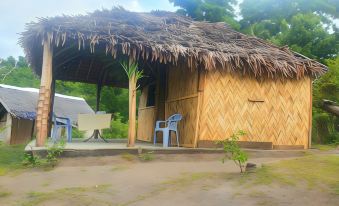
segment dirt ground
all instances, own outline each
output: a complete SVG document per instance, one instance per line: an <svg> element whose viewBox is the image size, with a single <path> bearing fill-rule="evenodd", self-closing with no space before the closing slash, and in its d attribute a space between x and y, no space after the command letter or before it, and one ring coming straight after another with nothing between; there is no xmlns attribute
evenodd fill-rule
<svg viewBox="0 0 339 206"><path fill-rule="evenodd" d="M46 171L42 169L31 169L0 176L0 206L7 206L15 205L29 206L90 205L100 206L113 205L172 205L183 205L188 206L193 205L264 205L338 205L339 195L314 187L310 187L302 182L295 184L286 184L282 181L275 181L265 184L265 176L256 176L256 172L241 175L233 162L227 161L223 165L220 161L222 154L206 154L156 155L152 161L141 161L135 156L127 154L117 156L101 157L63 158L55 169ZM249 161L255 163L259 166L277 162L286 158L280 157L276 158L254 158ZM260 178L264 178L256 182Z"/></svg>

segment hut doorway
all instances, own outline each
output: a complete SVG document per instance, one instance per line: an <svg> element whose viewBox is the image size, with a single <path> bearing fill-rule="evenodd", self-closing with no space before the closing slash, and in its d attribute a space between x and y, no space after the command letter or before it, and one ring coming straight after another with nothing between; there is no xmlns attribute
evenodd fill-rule
<svg viewBox="0 0 339 206"><path fill-rule="evenodd" d="M148 85L142 88L141 90L141 94L139 99L138 116L137 139L143 141L148 141L148 142L152 141L153 134L155 121L156 121L156 112L157 110L155 104L155 95L156 97L155 90L156 86L157 85L153 84L152 85Z"/></svg>
<svg viewBox="0 0 339 206"><path fill-rule="evenodd" d="M156 78L148 80L153 83L148 84L141 89L141 95L139 99L138 116L138 125L137 136L138 140L153 142L154 129L156 120L165 120L170 116L177 113L183 115L183 119L178 123L179 142L180 146L187 147L195 147L198 133L198 109L199 93L198 89L199 75L199 70L190 71L181 67L173 66L165 69L161 68L157 70ZM162 143L162 133L157 133L157 142ZM171 134L173 146L175 146L175 133Z"/></svg>

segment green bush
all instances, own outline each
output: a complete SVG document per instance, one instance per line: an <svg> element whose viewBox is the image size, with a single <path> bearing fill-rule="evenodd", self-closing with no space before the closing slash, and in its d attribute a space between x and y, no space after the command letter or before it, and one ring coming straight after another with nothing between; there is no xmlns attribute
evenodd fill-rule
<svg viewBox="0 0 339 206"><path fill-rule="evenodd" d="M24 156L22 163L23 166L30 167L35 167L39 165L40 165L41 161L40 163L40 159L39 156L34 156L33 154L29 153L25 153Z"/></svg>
<svg viewBox="0 0 339 206"><path fill-rule="evenodd" d="M108 139L112 139L114 138L118 139L123 138L127 138L128 134L128 124L123 122L122 119L122 115L121 117L120 113L115 113L112 122L111 120L111 125L109 129L104 129L103 133L103 137Z"/></svg>
<svg viewBox="0 0 339 206"><path fill-rule="evenodd" d="M328 113L315 110L317 111L313 111L312 134L312 141L319 144L325 144L338 143L339 141L339 133L336 128L337 127L335 126L339 124L339 118L332 115Z"/></svg>
<svg viewBox="0 0 339 206"><path fill-rule="evenodd" d="M47 154L45 158L43 158L37 155L35 155L28 153L24 154L22 165L26 167L35 167L52 168L56 166L58 162L58 158L64 150L65 144L65 143L62 139L60 142L50 145L46 144L47 152Z"/></svg>
<svg viewBox="0 0 339 206"><path fill-rule="evenodd" d="M72 138L84 138L85 134L85 131L80 131L76 128L72 128Z"/></svg>
<svg viewBox="0 0 339 206"><path fill-rule="evenodd" d="M61 154L63 151L65 146L65 142L64 141L60 141L59 143L54 144L51 146L47 146L46 165L46 166L50 166L53 167L57 165L58 159L57 159Z"/></svg>

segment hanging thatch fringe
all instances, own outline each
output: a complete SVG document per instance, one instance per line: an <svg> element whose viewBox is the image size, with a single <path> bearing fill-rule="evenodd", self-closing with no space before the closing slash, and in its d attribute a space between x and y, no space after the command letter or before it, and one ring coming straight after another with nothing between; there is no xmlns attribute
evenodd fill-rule
<svg viewBox="0 0 339 206"><path fill-rule="evenodd" d="M223 23L196 22L186 17L179 16L173 13L167 12L137 13L115 8L116 9L99 11L83 16L66 16L50 18L40 18L38 22L27 24L27 30L23 32L20 41L33 68L37 71L41 64L37 57L41 54L41 50L36 50L36 40L43 42L43 37L47 37L50 43L58 47L63 47L68 43L76 42L78 50L85 50L88 44L90 53L96 53L98 48L104 48L103 52L116 58L117 54L128 55L131 60L137 60L142 59L146 61L157 62L176 65L181 61L185 63L189 69L195 69L200 65L209 70L220 68L232 71L237 71L259 77L276 78L274 77L300 78L306 75L315 77L322 74L328 69L323 65L299 54L294 54L285 47L280 48L257 38L244 35L233 30Z"/></svg>

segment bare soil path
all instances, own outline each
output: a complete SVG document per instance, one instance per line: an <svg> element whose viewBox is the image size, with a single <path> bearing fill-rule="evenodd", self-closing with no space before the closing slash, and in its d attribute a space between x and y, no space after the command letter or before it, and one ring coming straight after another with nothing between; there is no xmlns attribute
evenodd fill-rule
<svg viewBox="0 0 339 206"><path fill-rule="evenodd" d="M282 177L275 176L262 169L260 171L243 175L239 174L239 169L230 161L221 164L222 154L204 154L160 155L154 156L154 160L145 162L141 161L134 155L124 154L119 156L103 157L63 158L57 167L49 171L45 171L41 169L31 169L0 177L0 206L14 206L21 205L26 206L93 205L97 206L116 205L199 205L323 205L338 205L339 195L329 191L325 188L312 187L302 180L296 184L290 183ZM253 158L250 162L257 163L259 167L292 158L274 157L276 158ZM279 180L264 182L275 178Z"/></svg>

